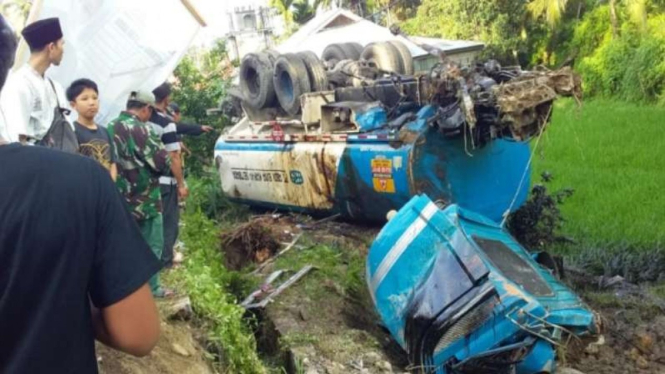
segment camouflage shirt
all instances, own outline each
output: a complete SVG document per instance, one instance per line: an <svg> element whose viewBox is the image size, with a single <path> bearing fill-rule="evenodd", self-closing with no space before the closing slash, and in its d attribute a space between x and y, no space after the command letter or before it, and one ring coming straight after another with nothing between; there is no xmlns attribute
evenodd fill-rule
<svg viewBox="0 0 665 374"><path fill-rule="evenodd" d="M120 191L124 196L135 219L139 221L157 217L162 210L159 182L159 176L166 173L170 170L170 159L159 137L148 124L142 122L135 116L127 112L122 112L119 117L112 121L107 127L110 137L114 142L117 153L117 163L118 175L116 183Z"/></svg>

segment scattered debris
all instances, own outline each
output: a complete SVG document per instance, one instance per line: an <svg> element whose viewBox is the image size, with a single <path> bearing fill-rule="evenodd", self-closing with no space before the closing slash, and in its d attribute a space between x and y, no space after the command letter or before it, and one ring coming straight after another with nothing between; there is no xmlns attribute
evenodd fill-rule
<svg viewBox="0 0 665 374"><path fill-rule="evenodd" d="M307 265L283 283L278 287L272 291L270 291L270 287L266 288L265 296L260 302L242 305L247 309L264 308L277 296L300 279L315 267L311 265Z"/></svg>
<svg viewBox="0 0 665 374"><path fill-rule="evenodd" d="M172 319L189 320L193 316L193 312L191 302L189 296L185 296L180 298L172 300L165 301L166 305L162 308L167 318Z"/></svg>
<svg viewBox="0 0 665 374"><path fill-rule="evenodd" d="M275 290L272 286L272 283L284 273L284 270L279 270L270 274L259 288L251 293L240 305L246 308L250 305L256 300L261 300Z"/></svg>
<svg viewBox="0 0 665 374"><path fill-rule="evenodd" d="M184 357L188 357L191 356L190 352L187 351L187 350L177 343L173 343L172 346L173 351L178 354Z"/></svg>

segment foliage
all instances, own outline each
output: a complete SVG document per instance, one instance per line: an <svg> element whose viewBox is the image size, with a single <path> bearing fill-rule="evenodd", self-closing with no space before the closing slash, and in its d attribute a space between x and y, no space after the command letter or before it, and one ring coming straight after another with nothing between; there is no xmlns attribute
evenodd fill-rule
<svg viewBox="0 0 665 374"><path fill-rule="evenodd" d="M485 42L487 46L485 56L495 58L504 63L528 66L543 64L547 66L558 66L565 63L573 65L583 76L585 92L589 96L615 97L634 102L665 102L665 0L615 0L607 1L585 0L507 0L495 1L453 0L447 1L423 0L415 16L402 23L402 29L412 35L422 35L452 39L477 40Z"/></svg>
<svg viewBox="0 0 665 374"><path fill-rule="evenodd" d="M609 244L597 244L581 248L576 253L569 255L569 261L576 267L591 275L612 277L618 275L632 283L651 282L660 282L665 280L665 248L657 244L646 248L625 242Z"/></svg>
<svg viewBox="0 0 665 374"><path fill-rule="evenodd" d="M220 222L229 221L234 221L246 218L248 211L246 207L232 203L228 199L223 193L219 176L215 171L208 170L200 177L188 179L188 183L190 190L190 195L186 201L187 207L187 212L192 213L199 211L206 215L207 218Z"/></svg>
<svg viewBox="0 0 665 374"><path fill-rule="evenodd" d="M536 17L545 17L547 23L553 26L557 24L561 19L566 8L568 0L532 0L527 6L528 10Z"/></svg>
<svg viewBox="0 0 665 374"><path fill-rule="evenodd" d="M407 34L440 37L447 39L480 40L487 44L486 53L502 62L510 64L519 63L526 66L535 49L535 43L541 35L545 33L546 28L539 23L528 17L526 2L515 0L493 1L457 0L448 1L428 0L423 0L415 17L403 23L402 28Z"/></svg>
<svg viewBox="0 0 665 374"><path fill-rule="evenodd" d="M613 38L609 29L605 29L602 40L593 40L592 45L598 43L596 48L587 45L589 29L595 29L600 27L591 25L600 18L592 14L589 21L580 28L580 35L576 35L575 40L580 46L580 50L585 52L589 55L582 55L577 68L583 76L585 92L590 95L598 95L608 97L618 97L631 102L657 102L665 87L665 37L662 33L662 28L665 24L665 14L658 15L649 20L647 24L649 32L645 34L640 31L639 27L630 23L626 23L622 26L621 33L617 38Z"/></svg>
<svg viewBox="0 0 665 374"><path fill-rule="evenodd" d="M203 320L211 342L220 348L221 354L216 357L220 365L219 370L231 373L265 373L265 369L257 355L255 338L243 318L245 311L227 291L232 275L223 267L219 244L218 230L214 222L206 217L201 211L186 213L183 218L182 240L186 243L187 249L184 267L176 271L174 277L187 289L194 310Z"/></svg>
<svg viewBox="0 0 665 374"><path fill-rule="evenodd" d="M314 5L307 0L298 0L293 2L293 19L296 23L300 25L304 24L308 21L313 18L316 12L315 3Z"/></svg>
<svg viewBox="0 0 665 374"><path fill-rule="evenodd" d="M174 75L177 79L173 88L172 101L179 104L183 118L183 122L188 123L206 124L214 127L215 131L195 137L185 137L184 142L191 153L186 162L186 170L189 175L201 176L206 168L212 165L214 145L221 129L229 124L227 119L221 116L213 117L208 117L206 113L207 109L218 107L220 102L230 85L230 79L226 78L224 62L228 59L224 40L218 40L212 49L204 52L193 50L188 53L174 71Z"/></svg>
<svg viewBox="0 0 665 374"><path fill-rule="evenodd" d="M32 5L32 0L8 0L4 1L0 1L0 12L6 20L7 22L11 24L12 28L17 31L21 31L28 16Z"/></svg>
<svg viewBox="0 0 665 374"><path fill-rule="evenodd" d="M558 234L563 225L564 220L561 214L559 207L565 200L573 194L573 189L562 189L550 194L545 185L552 178L549 173L543 172L542 179L543 184L537 184L532 187L531 194L527 202L518 210L509 217L507 228L511 233L522 245L531 250L543 249L557 243L566 242L565 238Z"/></svg>
<svg viewBox="0 0 665 374"><path fill-rule="evenodd" d="M662 140L665 108L630 104L621 101L596 99L585 103L579 110L572 101L557 102L553 113L552 124L545 133L533 163L534 184L538 182L538 176L545 171L549 171L557 177L550 182L548 188L554 191L570 186L574 186L575 192L560 208L565 219L561 232L582 244L605 242L627 242L644 248L658 242L665 243L665 214L665 196L660 192L665 184L665 158L661 156L664 144Z"/></svg>

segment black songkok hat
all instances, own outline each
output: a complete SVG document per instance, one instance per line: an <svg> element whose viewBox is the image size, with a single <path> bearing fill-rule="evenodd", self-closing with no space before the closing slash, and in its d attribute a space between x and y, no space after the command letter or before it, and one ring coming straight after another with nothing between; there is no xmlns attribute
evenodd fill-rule
<svg viewBox="0 0 665 374"><path fill-rule="evenodd" d="M58 18L49 18L37 21L25 27L22 32L24 38L31 49L40 49L50 43L61 39L63 35Z"/></svg>

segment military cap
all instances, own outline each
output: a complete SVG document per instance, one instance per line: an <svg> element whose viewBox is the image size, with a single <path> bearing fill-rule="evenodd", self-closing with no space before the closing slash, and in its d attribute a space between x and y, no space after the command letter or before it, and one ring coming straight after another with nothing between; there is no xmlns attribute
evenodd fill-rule
<svg viewBox="0 0 665 374"><path fill-rule="evenodd" d="M129 95L128 101L133 101L153 106L155 105L155 96L151 92L142 90L137 90L139 91L135 91L131 92L130 97Z"/></svg>

